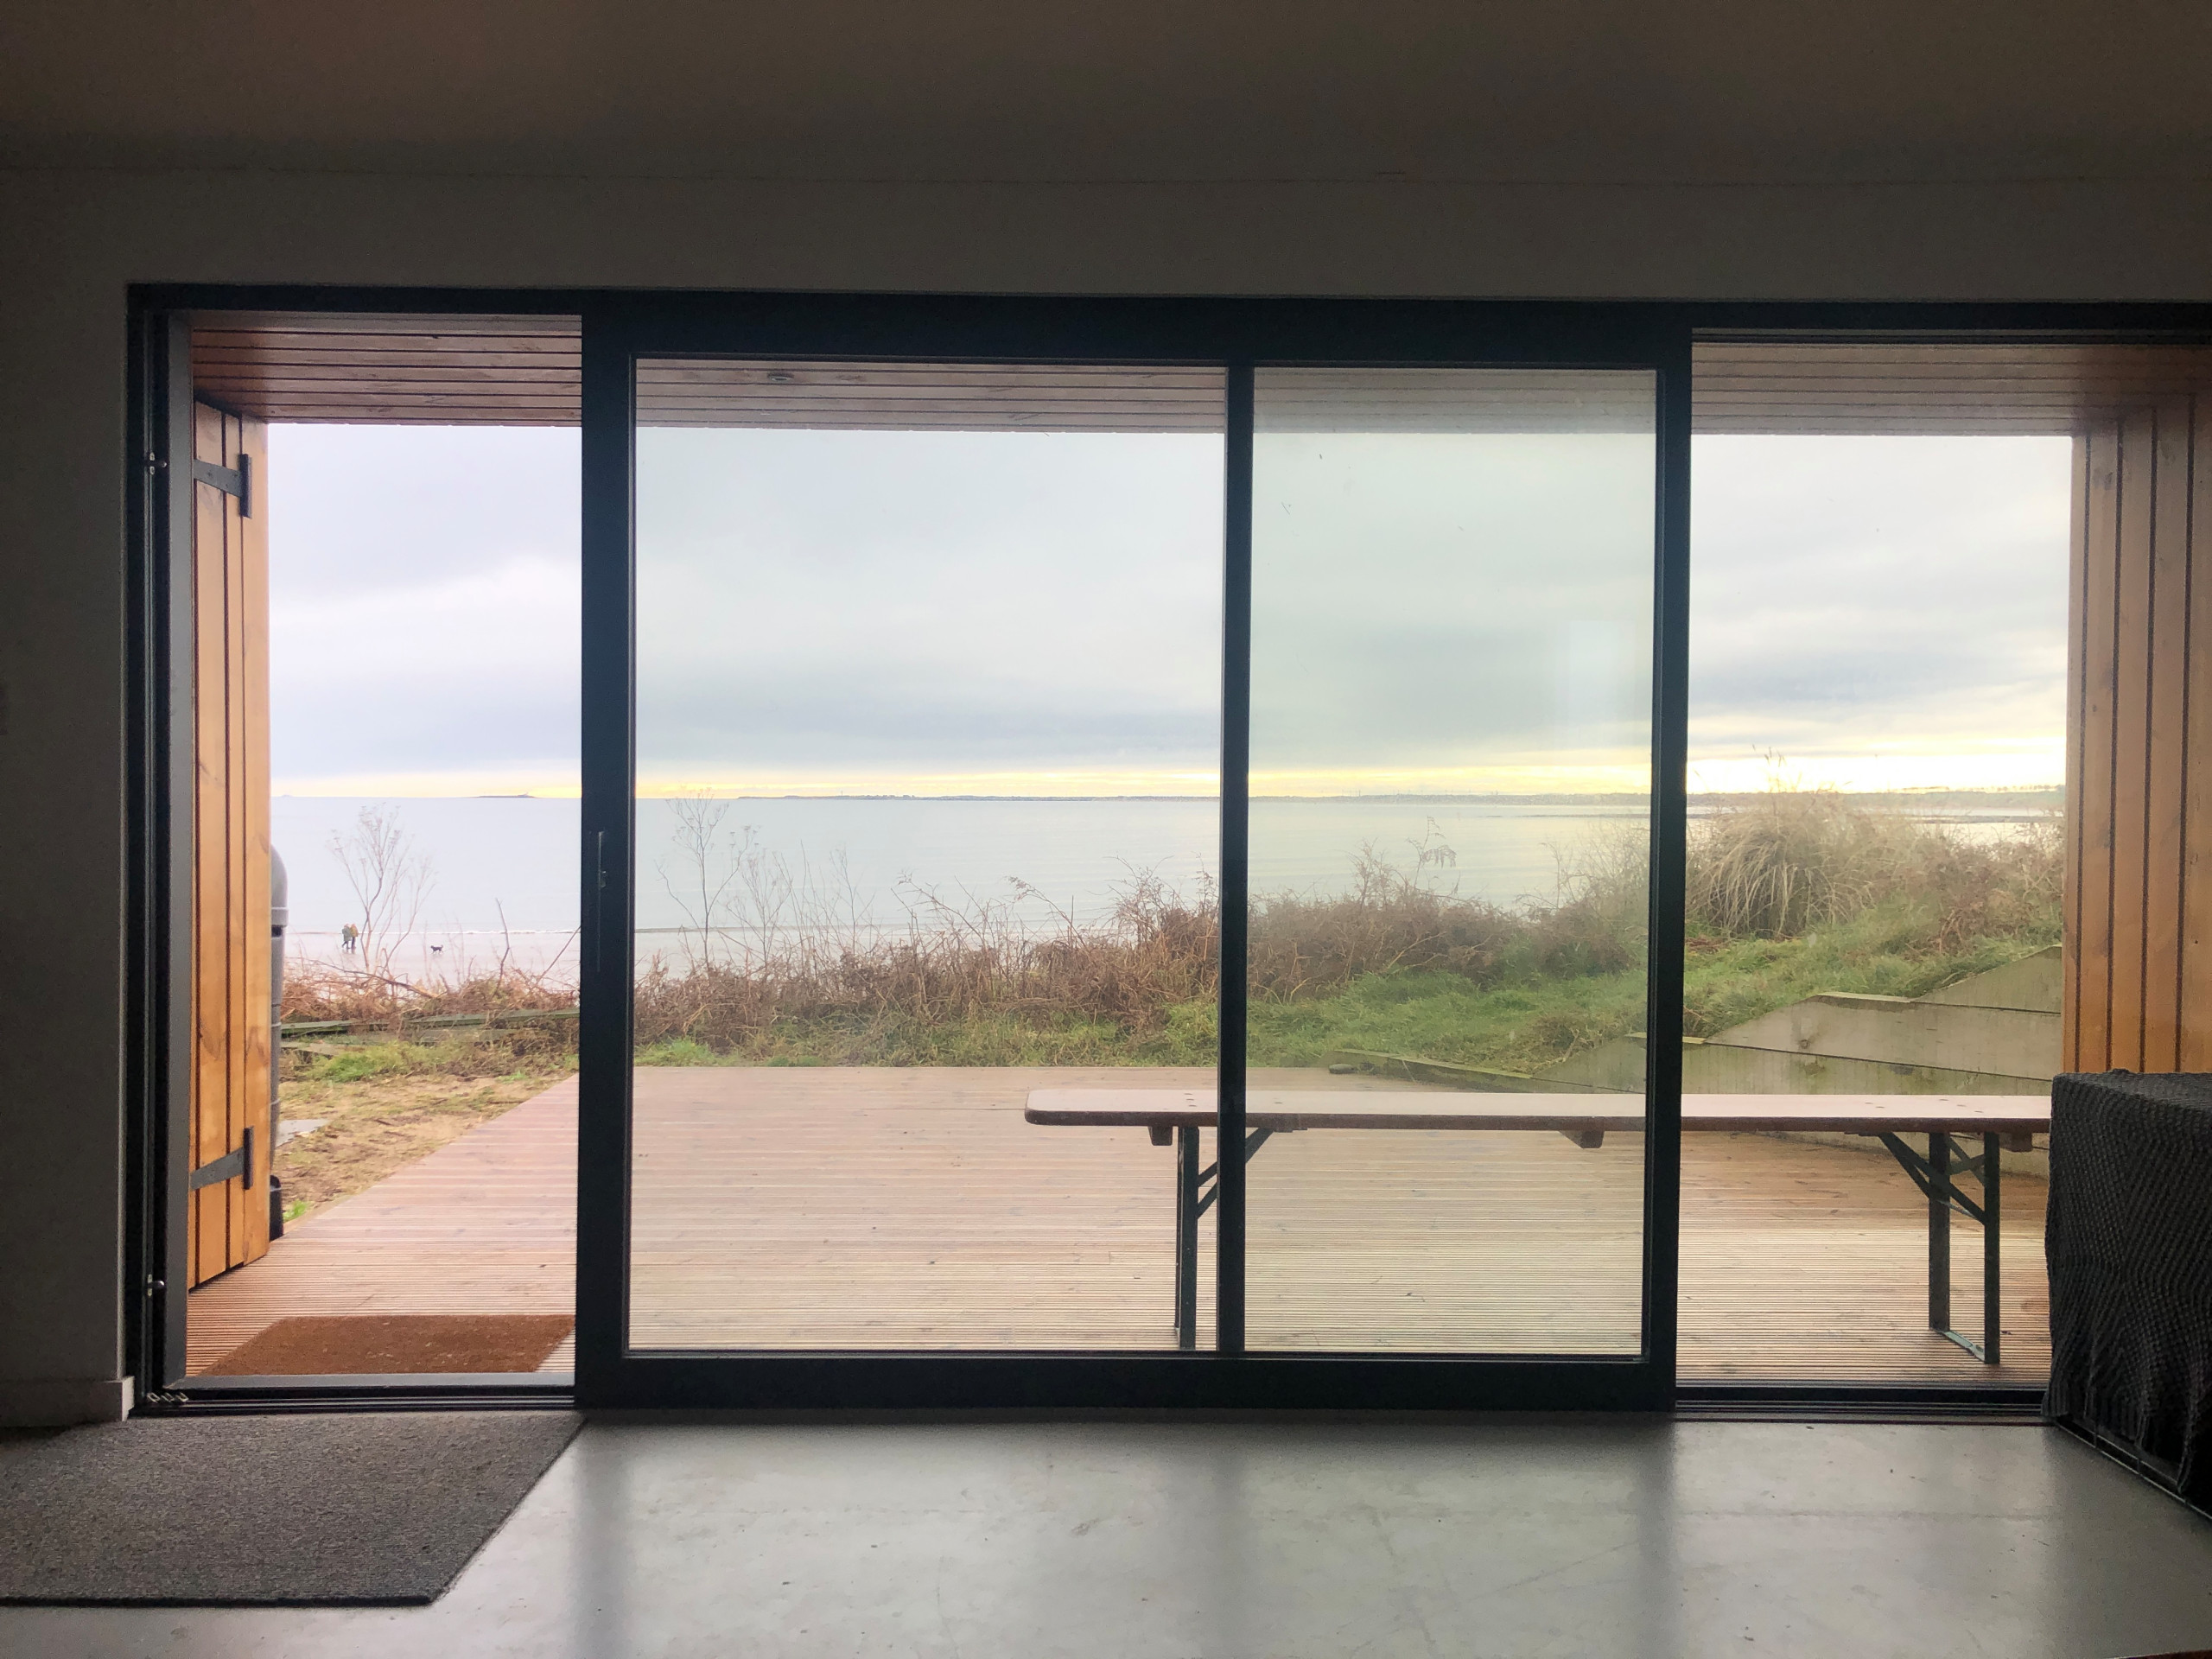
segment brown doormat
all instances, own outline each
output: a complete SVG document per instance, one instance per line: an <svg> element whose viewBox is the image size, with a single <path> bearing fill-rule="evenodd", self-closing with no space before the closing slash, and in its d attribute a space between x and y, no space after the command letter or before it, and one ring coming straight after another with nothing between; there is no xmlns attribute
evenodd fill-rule
<svg viewBox="0 0 2212 1659"><path fill-rule="evenodd" d="M535 1371L570 1333L574 1320L567 1315L483 1314L480 1315L292 1316L275 1322L200 1373L207 1376L324 1376L408 1373L524 1373Z"/></svg>

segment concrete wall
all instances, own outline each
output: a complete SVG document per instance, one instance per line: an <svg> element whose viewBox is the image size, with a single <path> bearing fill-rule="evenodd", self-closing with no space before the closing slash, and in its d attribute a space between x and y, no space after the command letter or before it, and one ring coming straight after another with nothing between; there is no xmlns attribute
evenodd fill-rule
<svg viewBox="0 0 2212 1659"><path fill-rule="evenodd" d="M1903 998L1825 993L1733 1027L1705 1043L1702 1056L1710 1060L1725 1049L1767 1055L1787 1064L1792 1075L1827 1060L1878 1064L1901 1075L1899 1082L1872 1092L1955 1092L1961 1085L1949 1082L1906 1082L1903 1073L1978 1075L2018 1083L2020 1087L1986 1086L1972 1092L2034 1092L2058 1071L2059 1029L2056 1014L2009 1008L1949 1005ZM1854 1092L1857 1086L1829 1082L1794 1087L1745 1084L1750 1091ZM1711 1092L1731 1092L1729 1084L1714 1083Z"/></svg>
<svg viewBox="0 0 2212 1659"><path fill-rule="evenodd" d="M7 687L0 773L0 1421L98 1416L120 1408L122 750L124 293L132 281L815 288L1015 291L1921 299L2212 299L2212 184L2204 181L1916 184L838 184L275 172L137 172L122 168L0 172L0 680Z"/></svg>

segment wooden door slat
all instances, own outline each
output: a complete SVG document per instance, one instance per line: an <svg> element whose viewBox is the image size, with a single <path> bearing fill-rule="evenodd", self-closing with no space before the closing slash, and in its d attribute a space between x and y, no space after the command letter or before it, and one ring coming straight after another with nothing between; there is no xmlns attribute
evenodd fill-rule
<svg viewBox="0 0 2212 1659"><path fill-rule="evenodd" d="M2145 811L2142 1071L2172 1071L2179 1065L2184 780L2190 766L2186 747L2186 665L2189 648L2190 404L2186 398L2162 403L2156 410L2151 491L2148 641L2149 668Z"/></svg>
<svg viewBox="0 0 2212 1659"><path fill-rule="evenodd" d="M2078 812L2079 904L2075 929L2079 957L2077 1000L2078 1069L2102 1070L2112 1065L2112 1001L2114 715L2120 430L2115 424L2094 428L2082 442L2087 452L2084 524L2086 577L2082 592L2081 734L2082 777Z"/></svg>
<svg viewBox="0 0 2212 1659"><path fill-rule="evenodd" d="M2115 606L2112 831L2111 1065L2142 1070L2146 876L2152 600L2151 584L2156 440L2156 411L2143 409L2120 423L2117 569Z"/></svg>
<svg viewBox="0 0 2212 1659"><path fill-rule="evenodd" d="M2177 1045L2178 1070L2212 1071L2212 760L2190 766L2183 791L2182 952L2180 999L2183 1014ZM2190 756L2212 740L2212 662L2197 663L2196 652L2212 652L2212 396L2190 400L2189 543L2183 753Z"/></svg>
<svg viewBox="0 0 2212 1659"><path fill-rule="evenodd" d="M2085 435L2073 442L2069 538L2067 665L2062 971L2062 1068L2083 1070L2083 1034L2080 1013L2082 990L2082 932L2083 906L2083 836L2086 586L2088 579L2088 518L2093 508L2089 486L2090 442Z"/></svg>

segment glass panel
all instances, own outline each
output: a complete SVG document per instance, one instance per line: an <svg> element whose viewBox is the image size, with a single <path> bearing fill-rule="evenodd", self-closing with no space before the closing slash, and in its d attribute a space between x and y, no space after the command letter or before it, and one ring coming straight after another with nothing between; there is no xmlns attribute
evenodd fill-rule
<svg viewBox="0 0 2212 1659"><path fill-rule="evenodd" d="M2140 600L2152 601L2157 477L2186 476L2153 460L2188 424L2188 387L2204 384L2202 354L2102 346L1862 343L1700 346L1696 359L1695 545L1691 679L1685 1095L1734 1111L1754 1101L1826 1122L1684 1136L1681 1371L1688 1379L2042 1385L2050 1361L2043 1224L2049 1164L2044 1135L2021 1129L1999 1146L1996 1275L1986 1276L1984 1122L2043 1116L2063 1058L2069 537L2089 531L2076 575L2107 655L2084 659L2088 683L2108 685L2127 532L2140 535ZM2138 822L2180 822L2180 658L2167 650L2171 702L2161 715L2147 677L2120 713L2136 753L2169 721L2168 804ZM1910 1166L1935 1151L1947 1157L1965 1207L1933 1213ZM2082 1056L2081 1068L2176 1069L2167 1052ZM2108 750L2077 808L2091 814L2117 799ZM2185 587L2136 613L2180 638ZM2178 890L2178 849L2163 876L2135 864L2133 891ZM2159 973L2139 895L2136 936L2120 952ZM2081 844L2126 858L2107 818ZM1885 1144L1879 1121L1904 1112L1923 1120Z"/></svg>
<svg viewBox="0 0 2212 1659"><path fill-rule="evenodd" d="M1649 371L1283 370L1257 375L1255 442L1249 1114L1254 1128L1281 1128L1250 1154L1247 1340L1258 1349L1621 1355L1641 1349L1645 977L1656 380Z"/></svg>
<svg viewBox="0 0 2212 1659"><path fill-rule="evenodd" d="M1219 371L664 360L640 365L638 446L638 909L631 1342L639 1349L1150 1349L1177 1342L1177 1155L1147 1132L1145 1105L1213 1082L1224 391ZM1119 1113L1031 1116L1043 1091L1114 1090Z"/></svg>

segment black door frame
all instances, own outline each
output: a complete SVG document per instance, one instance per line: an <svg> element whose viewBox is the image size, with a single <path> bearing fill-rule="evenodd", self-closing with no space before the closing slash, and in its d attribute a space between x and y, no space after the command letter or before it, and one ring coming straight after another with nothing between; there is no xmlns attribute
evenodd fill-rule
<svg viewBox="0 0 2212 1659"><path fill-rule="evenodd" d="M171 522L188 523L189 492L166 463L181 423L189 442L189 316L199 310L582 315L583 321L584 748L582 1117L580 1125L577 1402L591 1407L936 1408L960 1407L1668 1409L1680 1404L2019 1405L2036 1390L1982 1385L1675 1386L1680 1055L1681 992L1689 558L1690 347L1698 338L2202 341L2212 337L2212 306L2200 304L1077 298L163 283L129 289L124 495L128 778L124 1329L125 1364L145 1399L164 1408L538 1400L560 1379L378 1377L293 1379L276 1385L183 1378L184 1294L168 1290L181 1207L170 1200L175 1103L189 1082L173 956L184 893L174 878L180 758L175 694L180 585L170 580ZM1214 363L1236 377L1255 361L1655 367L1659 376L1654 648L1654 757L1643 1352L1635 1359L1483 1359L1224 1354L626 1354L620 1339L626 1325L628 997L629 868L631 361L640 351L823 357ZM1223 1216L1242 1198L1242 1172L1224 1172ZM1243 1100L1224 1090L1224 1128Z"/></svg>
<svg viewBox="0 0 2212 1659"><path fill-rule="evenodd" d="M1673 1402L1681 970L1689 334L1649 307L1411 302L1072 299L760 295L613 299L583 313L584 747L582 828L589 864L582 954L577 1396L588 1407L838 1408L1532 1408L1664 1409ZM1251 398L1255 365L1460 365L1650 370L1657 384L1654 540L1653 838L1644 1229L1642 1351L1632 1357L1315 1354L1243 1351L1243 1166L1235 1157L1218 1160L1217 1345L1193 1352L648 1351L628 1348L632 926L634 868L634 380L640 358L691 357L1217 366L1226 377L1221 959L1243 961L1249 658ZM1241 974L1224 972L1220 1002L1219 1143L1243 1141L1245 988Z"/></svg>

